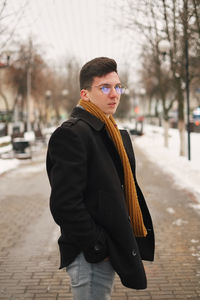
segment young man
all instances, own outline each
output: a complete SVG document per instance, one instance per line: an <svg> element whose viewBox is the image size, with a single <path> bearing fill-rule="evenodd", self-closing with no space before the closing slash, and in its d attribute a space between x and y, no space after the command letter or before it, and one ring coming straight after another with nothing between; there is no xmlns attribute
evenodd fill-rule
<svg viewBox="0 0 200 300"><path fill-rule="evenodd" d="M61 268L65 267L70 277L74 300L106 300L110 298L115 271L119 276L122 282L127 287L137 289L145 289L147 284L142 260L153 260L154 254L154 236L151 218L142 193L138 185L135 175L135 160L130 137L124 129L119 131L112 115L116 112L123 89L117 71L117 65L114 60L104 57L99 57L90 61L83 66L80 73L80 93L81 99L79 103L74 109L70 119L57 128L50 139L47 156L47 170L51 186L50 209L56 223L60 226L61 235L58 241L61 255Z"/></svg>

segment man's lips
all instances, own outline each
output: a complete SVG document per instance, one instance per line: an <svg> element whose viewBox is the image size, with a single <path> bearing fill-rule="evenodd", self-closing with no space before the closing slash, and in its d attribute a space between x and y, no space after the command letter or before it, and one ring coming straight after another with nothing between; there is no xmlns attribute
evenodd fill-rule
<svg viewBox="0 0 200 300"><path fill-rule="evenodd" d="M112 102L112 103L107 104L110 106L115 106L116 104L116 102Z"/></svg>

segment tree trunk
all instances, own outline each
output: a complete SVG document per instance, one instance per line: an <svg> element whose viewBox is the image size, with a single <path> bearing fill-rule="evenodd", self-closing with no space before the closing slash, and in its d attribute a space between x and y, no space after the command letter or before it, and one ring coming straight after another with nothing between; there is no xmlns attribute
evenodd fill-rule
<svg viewBox="0 0 200 300"><path fill-rule="evenodd" d="M159 101L160 100L156 99L154 110L154 113L155 117L158 117L159 113L158 115L158 105Z"/></svg>
<svg viewBox="0 0 200 300"><path fill-rule="evenodd" d="M9 113L9 106L7 98L4 93L0 90L0 95L4 101L5 106L6 110L6 113Z"/></svg>
<svg viewBox="0 0 200 300"><path fill-rule="evenodd" d="M198 11L198 5L199 5L198 1L194 0L193 1L194 12L195 16L197 29L199 37L200 39L200 19Z"/></svg>
<svg viewBox="0 0 200 300"><path fill-rule="evenodd" d="M168 133L169 129L169 124L168 120L163 120L164 135L164 146L168 148L169 144L169 137L168 139L169 135Z"/></svg>
<svg viewBox="0 0 200 300"><path fill-rule="evenodd" d="M178 125L180 140L180 153L179 151L180 156L185 156L186 152L185 154L186 150L185 152L185 124L184 120L180 120L178 121Z"/></svg>
<svg viewBox="0 0 200 300"><path fill-rule="evenodd" d="M9 110L9 106L7 98L4 93L0 90L0 95L4 101L5 106L6 110L6 114L7 114L5 121L5 135L9 134L8 133L8 120Z"/></svg>
<svg viewBox="0 0 200 300"><path fill-rule="evenodd" d="M149 103L148 110L148 114L151 115L152 101L152 97L149 97Z"/></svg>

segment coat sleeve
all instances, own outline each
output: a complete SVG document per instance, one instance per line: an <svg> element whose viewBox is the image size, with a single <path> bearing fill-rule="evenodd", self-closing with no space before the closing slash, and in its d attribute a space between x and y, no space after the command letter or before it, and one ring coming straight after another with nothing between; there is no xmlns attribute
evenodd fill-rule
<svg viewBox="0 0 200 300"><path fill-rule="evenodd" d="M84 254L87 261L93 263L103 260L107 255L107 248L105 236L103 229L96 224L90 215L84 203L84 193L87 183L87 152L79 136L73 131L71 127L59 127L53 134L49 142L47 157L47 171L51 187L50 204L50 209L55 221L61 228L62 234L72 242L76 244Z"/></svg>

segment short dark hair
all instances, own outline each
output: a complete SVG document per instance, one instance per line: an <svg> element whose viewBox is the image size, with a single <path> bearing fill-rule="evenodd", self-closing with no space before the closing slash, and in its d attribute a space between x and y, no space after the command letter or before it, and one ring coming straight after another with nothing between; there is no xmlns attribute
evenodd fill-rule
<svg viewBox="0 0 200 300"><path fill-rule="evenodd" d="M84 89L88 89L91 87L94 77L101 77L111 72L116 72L117 74L117 65L116 60L105 57L97 57L84 64L80 72L80 78L79 76L80 84L80 90Z"/></svg>

